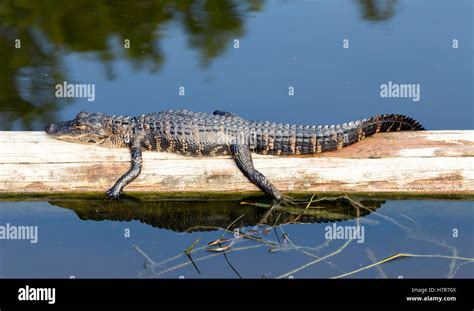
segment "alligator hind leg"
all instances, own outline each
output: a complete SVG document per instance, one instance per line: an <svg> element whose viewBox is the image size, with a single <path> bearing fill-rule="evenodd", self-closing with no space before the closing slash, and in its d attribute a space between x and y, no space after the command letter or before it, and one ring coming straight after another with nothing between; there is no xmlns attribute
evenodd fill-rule
<svg viewBox="0 0 474 311"><path fill-rule="evenodd" d="M131 182L140 174L142 165L142 154L141 147L131 147L131 166L129 170L122 176L118 179L114 186L107 191L106 195L108 199L118 199L123 191L123 188Z"/></svg>
<svg viewBox="0 0 474 311"><path fill-rule="evenodd" d="M250 150L248 146L243 145L239 145L233 144L230 148L231 153L237 165L242 172L249 180L260 188L264 192L269 195L276 200L280 202L283 198L282 195L268 179L261 173L255 169L253 163Z"/></svg>

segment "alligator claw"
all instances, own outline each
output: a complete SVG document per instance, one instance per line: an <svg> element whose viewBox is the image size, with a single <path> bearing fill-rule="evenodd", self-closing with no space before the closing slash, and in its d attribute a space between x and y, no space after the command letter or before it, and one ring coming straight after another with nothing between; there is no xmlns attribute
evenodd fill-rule
<svg viewBox="0 0 474 311"><path fill-rule="evenodd" d="M106 198L108 200L118 200L120 198L121 192L116 190L114 189L116 188L112 188L105 192Z"/></svg>

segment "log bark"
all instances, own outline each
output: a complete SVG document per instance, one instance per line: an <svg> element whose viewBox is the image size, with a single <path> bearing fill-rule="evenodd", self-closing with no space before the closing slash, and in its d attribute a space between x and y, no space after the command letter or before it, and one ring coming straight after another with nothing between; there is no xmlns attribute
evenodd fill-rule
<svg viewBox="0 0 474 311"><path fill-rule="evenodd" d="M280 190L293 192L398 193L412 193L446 195L455 194L474 195L474 131L424 131L413 132L381 133L338 151L325 153L315 156L284 157L253 155L255 167L270 179ZM130 167L130 157L128 149L112 149L65 142L53 139L42 132L0 132L0 193L50 193L73 192L104 192ZM200 158L186 157L168 153L144 152L144 164L140 176L127 187L124 191L143 192L228 192L259 191L240 172L230 157Z"/></svg>

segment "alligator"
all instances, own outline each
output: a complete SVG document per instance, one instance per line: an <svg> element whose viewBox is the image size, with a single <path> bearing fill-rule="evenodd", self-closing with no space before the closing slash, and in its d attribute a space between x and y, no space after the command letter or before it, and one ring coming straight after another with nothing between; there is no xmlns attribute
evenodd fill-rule
<svg viewBox="0 0 474 311"><path fill-rule="evenodd" d="M142 151L172 152L188 156L208 156L231 155L237 166L248 179L277 202L291 202L290 198L284 195L261 173L253 165L251 153L267 155L284 155L288 156L305 155L313 155L329 151L338 150L379 132L424 130L423 126L413 119L403 115L395 114L377 115L366 119L342 124L326 126L298 125L283 124L266 121L249 121L233 113L217 110L211 114L184 110L169 110L136 116L108 115L102 113L81 112L72 120L50 124L45 129L46 133L57 139L79 143L92 144L112 148L129 148L131 153L131 168L105 193L108 199L119 199L124 187L134 180L140 173L142 166Z"/></svg>

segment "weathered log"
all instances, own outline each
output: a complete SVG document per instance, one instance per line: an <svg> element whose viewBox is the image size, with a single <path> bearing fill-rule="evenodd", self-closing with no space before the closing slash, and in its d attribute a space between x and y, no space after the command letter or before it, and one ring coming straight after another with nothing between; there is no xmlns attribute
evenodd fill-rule
<svg viewBox="0 0 474 311"><path fill-rule="evenodd" d="M474 195L474 131L424 131L416 132L381 133L339 151L325 153L312 157L282 157L254 155L255 167L265 175L282 191L301 192L328 192L365 193L380 192L448 195L455 194ZM104 192L130 167L130 156L127 149L114 149L64 142L48 137L44 132L0 132L0 193L13 193ZM240 172L230 157L201 158L187 157L166 153L144 152L144 163L141 175L124 191L181 192L226 192L259 191Z"/></svg>

